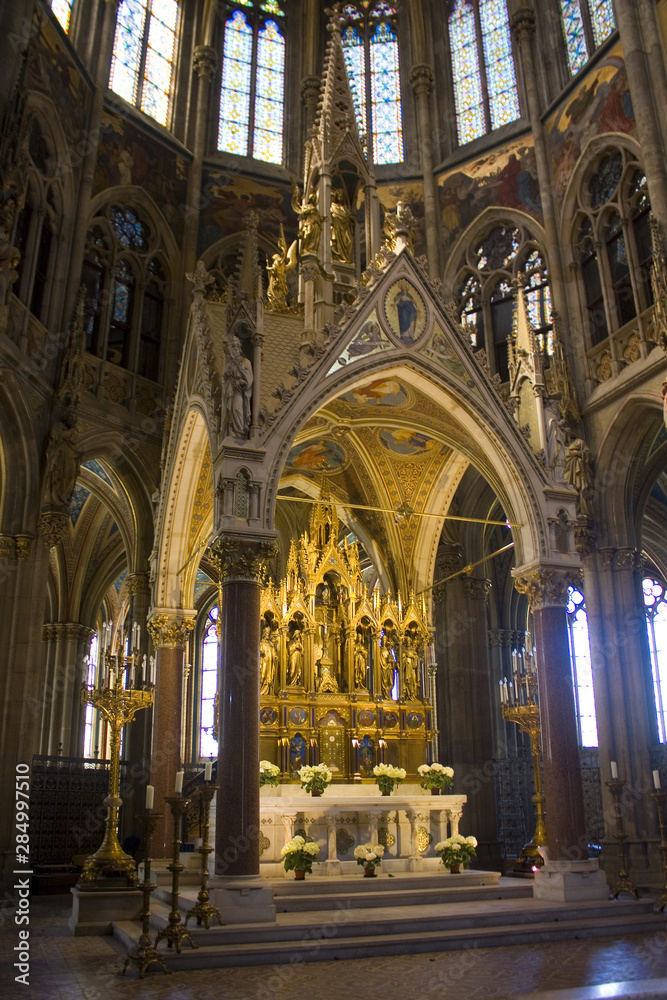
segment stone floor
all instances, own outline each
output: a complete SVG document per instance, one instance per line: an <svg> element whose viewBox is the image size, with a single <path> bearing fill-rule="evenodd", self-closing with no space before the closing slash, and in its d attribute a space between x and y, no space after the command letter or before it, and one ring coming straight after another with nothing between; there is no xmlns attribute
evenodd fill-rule
<svg viewBox="0 0 667 1000"><path fill-rule="evenodd" d="M633 935L543 944L359 960L183 972L167 976L152 970L142 982L131 969L124 978L117 976L125 955L112 937L71 937L66 924L71 909L69 896L33 897L30 902L30 987L14 983L13 950L18 940L16 926L7 919L0 929L0 998L27 997L31 1000L102 1000L158 998L165 1000L350 1000L362 997L366 1000L477 1000L513 998L524 1000L586 1000L627 997L655 1000L667 998L667 917L664 930L647 936Z"/></svg>

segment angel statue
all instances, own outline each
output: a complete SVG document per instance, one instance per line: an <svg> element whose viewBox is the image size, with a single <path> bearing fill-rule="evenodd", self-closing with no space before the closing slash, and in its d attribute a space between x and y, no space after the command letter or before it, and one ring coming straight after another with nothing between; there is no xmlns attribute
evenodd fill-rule
<svg viewBox="0 0 667 1000"><path fill-rule="evenodd" d="M281 312L287 310L287 297L289 290L286 275L297 266L295 240L288 249L285 238L283 225L281 223L278 247L280 252L273 255L271 265L267 266L267 272L269 277L267 296L269 306L273 311Z"/></svg>
<svg viewBox="0 0 667 1000"><path fill-rule="evenodd" d="M300 253L318 255L322 225L322 219L317 207L317 193L313 191L301 201L296 183L292 180L292 207L300 219L299 225Z"/></svg>

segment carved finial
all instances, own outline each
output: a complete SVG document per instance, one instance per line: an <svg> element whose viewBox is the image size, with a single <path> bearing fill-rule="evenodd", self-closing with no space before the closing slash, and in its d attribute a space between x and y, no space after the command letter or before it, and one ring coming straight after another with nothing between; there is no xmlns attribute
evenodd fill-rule
<svg viewBox="0 0 667 1000"><path fill-rule="evenodd" d="M213 276L209 274L201 258L197 263L194 272L186 273L186 278L192 283L194 292L205 292L207 285L211 284L214 280Z"/></svg>

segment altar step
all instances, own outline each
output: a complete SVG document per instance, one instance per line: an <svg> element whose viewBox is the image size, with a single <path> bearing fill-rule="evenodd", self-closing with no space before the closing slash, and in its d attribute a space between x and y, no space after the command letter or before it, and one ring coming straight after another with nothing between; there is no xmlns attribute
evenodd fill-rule
<svg viewBox="0 0 667 1000"><path fill-rule="evenodd" d="M198 948L194 950L184 941L180 954L159 944L170 970L280 964L307 961L322 961L483 948L633 933L649 934L664 930L664 916L654 913L652 900L562 904L549 903L525 898L473 899L446 904L400 905L390 893L385 906L355 908L351 903L357 894L350 892L343 898L328 893L329 907L307 912L278 913L276 923L216 926L197 928L192 921L187 925ZM128 951L138 946L140 924L120 921L112 926L116 937ZM168 924L168 905L153 899L151 927L153 935ZM181 914L185 914L194 901L181 897Z"/></svg>

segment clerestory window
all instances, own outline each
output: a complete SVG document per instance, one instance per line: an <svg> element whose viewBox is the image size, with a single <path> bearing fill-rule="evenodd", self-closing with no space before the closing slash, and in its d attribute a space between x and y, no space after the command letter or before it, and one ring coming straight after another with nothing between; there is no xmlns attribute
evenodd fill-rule
<svg viewBox="0 0 667 1000"><path fill-rule="evenodd" d="M179 18L179 0L121 0L118 9L109 84L111 90L166 127L170 121Z"/></svg>

